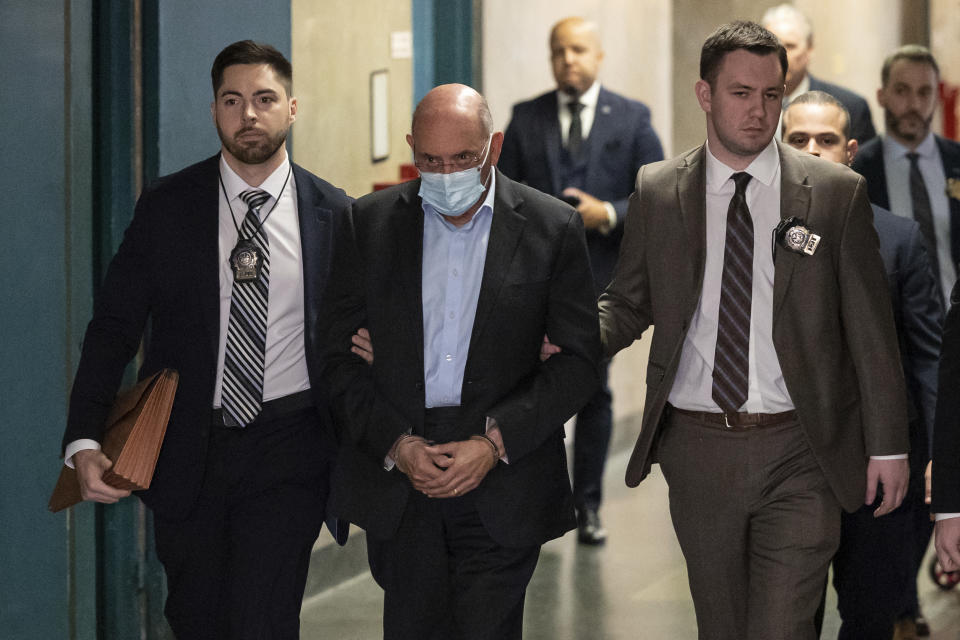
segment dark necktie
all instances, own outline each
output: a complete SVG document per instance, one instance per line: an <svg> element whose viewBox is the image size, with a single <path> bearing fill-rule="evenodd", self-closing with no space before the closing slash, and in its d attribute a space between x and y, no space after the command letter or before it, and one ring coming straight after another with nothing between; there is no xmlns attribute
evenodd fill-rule
<svg viewBox="0 0 960 640"><path fill-rule="evenodd" d="M233 283L225 354L221 402L223 411L233 426L245 426L254 420L259 413L262 404L266 334L267 306L269 287L269 250L267 238L259 217L259 209L271 196L266 192L255 188L242 192L239 197L249 206L240 230L241 239L247 239L259 249L263 262L259 277L253 280Z"/></svg>
<svg viewBox="0 0 960 640"><path fill-rule="evenodd" d="M571 121L568 133L567 146L567 150L572 160L578 158L581 149L583 140L582 135L582 129L581 112L585 105L578 102L571 102L567 104L571 115Z"/></svg>
<svg viewBox="0 0 960 640"><path fill-rule="evenodd" d="M745 198L745 190L752 176L743 171L732 175L737 187L728 207L716 350L713 374L712 397L725 413L736 413L747 399L749 380L749 346L752 291L754 234L752 220Z"/></svg>
<svg viewBox="0 0 960 640"><path fill-rule="evenodd" d="M933 222L932 209L928 192L918 165L918 153L912 152L906 154L910 162L910 191L914 218L918 222L938 285L939 292L940 274L937 249L936 236Z"/></svg>

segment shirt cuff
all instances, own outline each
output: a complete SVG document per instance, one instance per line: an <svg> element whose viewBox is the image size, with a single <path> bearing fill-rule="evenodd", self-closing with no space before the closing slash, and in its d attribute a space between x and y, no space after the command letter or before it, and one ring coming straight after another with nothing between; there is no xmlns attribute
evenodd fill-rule
<svg viewBox="0 0 960 640"><path fill-rule="evenodd" d="M383 466L384 470L389 471L393 469L396 465L396 460L392 457L395 455L397 447L404 438L412 433L412 429L408 429L405 433L398 437L394 444L391 447L384 459L384 464Z"/></svg>
<svg viewBox="0 0 960 640"><path fill-rule="evenodd" d="M600 226L599 230L601 234L606 235L610 233L617 225L618 221L617 213L612 203L604 200L603 204L606 209L608 218L608 223Z"/></svg>
<svg viewBox="0 0 960 640"><path fill-rule="evenodd" d="M960 512L950 512L948 513L939 513L935 514L936 521L938 521L960 517Z"/></svg>
<svg viewBox="0 0 960 640"><path fill-rule="evenodd" d="M84 450L100 450L101 446L97 441L90 439L80 439L73 441L66 446L64 456L64 464L70 468L75 468L72 458L77 452Z"/></svg>
<svg viewBox="0 0 960 640"><path fill-rule="evenodd" d="M494 418L487 416L486 419L485 433L498 447L498 449L504 452L500 459L504 463L509 465L509 459L502 438L499 426Z"/></svg>
<svg viewBox="0 0 960 640"><path fill-rule="evenodd" d="M903 454L884 455L878 456L870 456L870 460L888 460L907 459L909 455L905 453Z"/></svg>

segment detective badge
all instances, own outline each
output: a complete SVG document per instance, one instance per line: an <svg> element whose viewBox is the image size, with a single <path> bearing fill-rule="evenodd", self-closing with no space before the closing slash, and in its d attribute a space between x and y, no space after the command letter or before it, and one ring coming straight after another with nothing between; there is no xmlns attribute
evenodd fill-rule
<svg viewBox="0 0 960 640"><path fill-rule="evenodd" d="M821 236L814 233L809 229L801 224L801 221L794 217L790 217L781 221L775 231L776 236L780 243L785 249L797 253L801 253L813 256L821 240Z"/></svg>
<svg viewBox="0 0 960 640"><path fill-rule="evenodd" d="M254 244L247 240L240 240L231 252L230 259L230 263L233 269L235 282L245 282L258 280L263 263L262 257L258 248Z"/></svg>
<svg viewBox="0 0 960 640"><path fill-rule="evenodd" d="M960 178L948 178L947 181L946 191L948 196L949 197L956 200L960 200Z"/></svg>

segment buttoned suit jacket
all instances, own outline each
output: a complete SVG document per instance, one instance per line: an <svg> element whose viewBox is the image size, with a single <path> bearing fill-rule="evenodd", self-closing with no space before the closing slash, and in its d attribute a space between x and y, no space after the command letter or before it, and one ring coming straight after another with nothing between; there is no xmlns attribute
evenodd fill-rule
<svg viewBox="0 0 960 640"><path fill-rule="evenodd" d="M141 379L167 367L179 371L179 386L150 490L137 493L148 506L172 520L187 516L195 503L204 475L212 417L220 331L219 242L219 154L169 176L163 177L144 189L137 203L135 213L96 297L94 315L86 330L80 362L73 386L64 444L83 437L101 441L106 417L126 367L136 353L149 321L144 359L138 375ZM304 283L305 346L307 366L318 412L318 427L332 432L325 390L319 374L321 365L315 326L328 278L335 229L350 201L344 192L294 164ZM330 458L335 455L335 442L331 438Z"/></svg>
<svg viewBox="0 0 960 640"><path fill-rule="evenodd" d="M776 246L772 312L773 342L786 385L815 458L840 503L848 510L858 508L865 494L866 456L904 453L908 448L905 392L889 298L864 181L848 169L776 143L781 161L781 218L796 217L823 239L812 257ZM626 483L633 487L646 476L655 457L655 442L674 381L684 341L701 295L706 248L705 145L675 158L641 168L630 204L621 256L612 282L600 300L601 336L608 355L628 346L653 324L654 328L646 377L647 388L642 427L627 468ZM773 229L755 229L755 233L772 236Z"/></svg>
<svg viewBox="0 0 960 640"><path fill-rule="evenodd" d="M498 463L474 490L477 509L486 531L503 546L530 546L559 536L576 526L563 442L563 423L585 403L598 385L597 362L600 352L597 313L580 216L569 206L498 174L485 264L464 372L460 419L470 433L484 433L486 416L494 417L500 428L510 464ZM321 330L327 337L324 365L334 407L343 427L342 447L331 497L335 515L365 529L375 539L390 539L396 531L412 487L398 468L385 469L385 457L402 433L422 433L425 411L422 291L423 212L418 179L357 199L338 238L327 308ZM372 367L350 352L350 336L360 327L368 327L375 355ZM564 350L541 364L538 353L545 333Z"/></svg>
<svg viewBox="0 0 960 640"><path fill-rule="evenodd" d="M862 145L877 136L872 120L870 109L866 100L858 94L840 86L816 78L808 74L810 85L810 90L822 91L831 95L841 102L847 110L850 116L850 132L849 139L855 139Z"/></svg>
<svg viewBox="0 0 960 640"><path fill-rule="evenodd" d="M898 216L873 204L874 222L879 238L881 255L886 271L907 391L907 406L911 429L912 456L928 460L932 442L937 388L937 370L939 362L943 311L938 293L939 285L934 275L918 224L913 220ZM916 434L912 432L915 427L923 431ZM922 443L923 449L917 450L918 443Z"/></svg>
<svg viewBox="0 0 960 640"><path fill-rule="evenodd" d="M627 98L601 87L587 145L588 157L584 191L601 200L611 202L617 214L618 224L606 235L592 228L585 231L598 294L609 284L623 234L622 223L627 210L627 200L634 187L636 173L642 165L664 159L661 143L652 127L649 108L641 102ZM561 183L561 159L562 141L558 117L557 91L550 91L532 100L516 104L506 131L498 167L507 176L550 195L559 196L568 185Z"/></svg>
<svg viewBox="0 0 960 640"><path fill-rule="evenodd" d="M866 179L870 201L880 207L890 210L890 202L887 186L883 153L883 137L881 136L860 148L851 166ZM945 176L948 180L952 179L960 181L960 143L943 138L935 135L935 141L941 156ZM952 260L956 266L960 261L960 198L949 197L950 225L950 243ZM950 292L943 292L945 300ZM936 256L931 256L931 260L937 260Z"/></svg>

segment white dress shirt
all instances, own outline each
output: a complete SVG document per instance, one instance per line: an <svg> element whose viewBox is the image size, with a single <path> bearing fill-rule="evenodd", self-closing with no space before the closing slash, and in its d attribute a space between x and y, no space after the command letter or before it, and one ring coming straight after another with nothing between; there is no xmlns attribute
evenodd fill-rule
<svg viewBox="0 0 960 640"><path fill-rule="evenodd" d="M745 196L754 226L754 258L749 350L749 386L747 400L739 410L752 413L776 413L795 409L787 389L772 338L774 266L771 241L773 231L780 221L780 159L776 143L772 140L745 170L752 178L747 186ZM712 375L716 346L726 230L727 208L736 188L731 177L736 171L720 161L710 152L708 144L706 156L706 260L701 297L684 342L675 381L668 400L675 407L691 410L717 412L722 411L712 397Z"/></svg>

